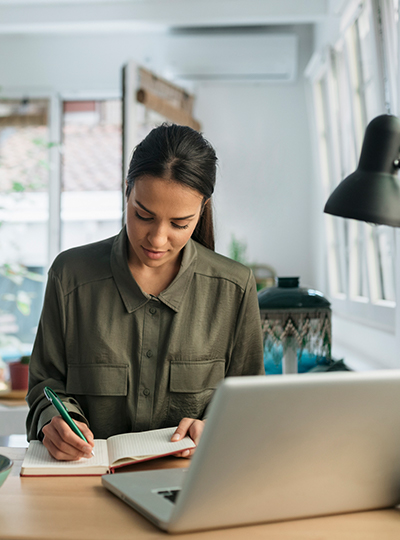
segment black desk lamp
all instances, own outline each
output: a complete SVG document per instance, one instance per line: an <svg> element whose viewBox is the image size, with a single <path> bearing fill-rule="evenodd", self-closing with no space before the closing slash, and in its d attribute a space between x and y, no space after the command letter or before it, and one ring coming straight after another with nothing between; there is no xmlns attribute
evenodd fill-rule
<svg viewBox="0 0 400 540"><path fill-rule="evenodd" d="M367 126L358 167L356 171L343 180L331 194L324 208L325 213L372 223L400 227L400 184L397 173L400 166L400 121L397 117L389 115L381 115L372 120Z"/></svg>

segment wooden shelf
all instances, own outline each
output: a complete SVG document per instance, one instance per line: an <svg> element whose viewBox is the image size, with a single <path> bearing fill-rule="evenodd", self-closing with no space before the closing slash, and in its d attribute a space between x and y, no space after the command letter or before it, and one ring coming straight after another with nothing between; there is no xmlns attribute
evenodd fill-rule
<svg viewBox="0 0 400 540"><path fill-rule="evenodd" d="M27 393L27 390L14 390L6 389L8 390L4 390L0 391L0 399L15 399L20 400L25 398Z"/></svg>

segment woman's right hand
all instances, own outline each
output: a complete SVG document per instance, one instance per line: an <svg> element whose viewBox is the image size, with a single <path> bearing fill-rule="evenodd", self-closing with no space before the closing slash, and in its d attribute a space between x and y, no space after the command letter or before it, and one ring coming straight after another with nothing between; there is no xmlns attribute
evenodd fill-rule
<svg viewBox="0 0 400 540"><path fill-rule="evenodd" d="M92 457L91 453L94 446L94 435L84 422L74 421L87 440L87 443L74 433L64 420L59 416L54 416L51 421L42 428L42 432L44 437L42 442L49 452L52 457L58 460L70 461L79 459L83 457L88 458Z"/></svg>

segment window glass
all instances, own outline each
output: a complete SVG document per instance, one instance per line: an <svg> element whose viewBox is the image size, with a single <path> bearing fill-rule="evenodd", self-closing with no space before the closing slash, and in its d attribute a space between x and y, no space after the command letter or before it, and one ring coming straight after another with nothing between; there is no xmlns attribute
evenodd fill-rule
<svg viewBox="0 0 400 540"><path fill-rule="evenodd" d="M328 132L326 94L327 90L326 85L326 80L322 79L316 85L315 92L316 115L318 130L318 134L321 176L324 187L324 191L327 197L332 188L332 178L329 155ZM338 230L338 218L325 214L325 221L328 251L327 256L327 261L331 294L335 296L343 292L343 285L339 251Z"/></svg>
<svg viewBox="0 0 400 540"><path fill-rule="evenodd" d="M398 0L375 0L377 24L376 25L378 34L377 39L379 47L383 78L382 82L384 91L385 110L381 109L376 114L386 113L395 114L398 109L397 98L398 56ZM383 300L392 304L395 300L394 285L394 228L383 226L374 226L369 234L373 239L371 245L375 250L376 274L378 293L376 301ZM371 259L369 266L373 263ZM380 102L376 98L376 103Z"/></svg>
<svg viewBox="0 0 400 540"><path fill-rule="evenodd" d="M379 36L375 39L373 28L372 8L370 2L367 2L362 11L354 26L355 33L359 48L358 59L360 74L360 87L362 90L365 110L364 129L369 121L383 112L380 96L379 79L377 75L378 66L376 64L377 45Z"/></svg>
<svg viewBox="0 0 400 540"><path fill-rule="evenodd" d="M352 131L355 136L357 155L359 155L362 146L362 142L366 125L364 104L363 99L363 87L361 77L359 57L358 34L356 25L352 25L347 31L345 36L347 68L347 76L350 87L352 102Z"/></svg>
<svg viewBox="0 0 400 540"><path fill-rule="evenodd" d="M324 95L324 81L320 80L317 84L315 90L316 119L317 121L318 136L320 160L321 178L325 192L328 193L331 188L331 184L329 166L328 152L327 129L325 116Z"/></svg>
<svg viewBox="0 0 400 540"><path fill-rule="evenodd" d="M120 100L104 100L102 101L64 101L63 108L62 192L61 197L61 250L97 241L117 234L121 228L123 191L122 182L122 152L121 139L122 121Z"/></svg>
<svg viewBox="0 0 400 540"><path fill-rule="evenodd" d="M395 282L394 284L395 269L394 260L395 262L394 244L395 246L394 230L392 227L380 226L376 228L376 234L378 238L379 252L380 255L379 260L379 276L382 290L381 297L384 300L394 303L395 301Z"/></svg>
<svg viewBox="0 0 400 540"><path fill-rule="evenodd" d="M336 113L336 122L337 130L336 135L338 140L340 168L340 175L337 180L337 184L354 171L357 165L357 151L354 133L354 124L352 120L351 90L343 48L332 50L331 59L332 101L334 109Z"/></svg>
<svg viewBox="0 0 400 540"><path fill-rule="evenodd" d="M49 206L48 188L50 164L49 159L49 150L52 144L49 140L48 120L49 116L49 101L44 99L31 99L25 98L21 100L0 99L0 353L4 358L17 357L23 352L28 353L33 342L40 312L43 294L44 276L48 261L48 232Z"/></svg>
<svg viewBox="0 0 400 540"><path fill-rule="evenodd" d="M356 152L349 156L349 164L351 164L351 168L349 172L353 172L356 167L355 155L359 155L361 148L366 124L365 115L364 99L360 58L359 35L357 24L356 22L347 31L345 37L345 45L346 71L343 77L343 81L347 80L347 86L350 90L350 107L351 117L350 133L355 144L351 145L356 148ZM365 257L363 227L360 222L350 221L348 229L349 265L348 271L349 277L349 297L353 300L358 301L368 297L366 289L365 270Z"/></svg>
<svg viewBox="0 0 400 540"><path fill-rule="evenodd" d="M399 4L398 0L375 0L377 13L377 24L379 35L380 44L382 49L382 56L384 81L385 100L386 112L390 114L397 114L398 108L397 98L398 74L398 10Z"/></svg>
<svg viewBox="0 0 400 540"><path fill-rule="evenodd" d="M348 228L349 240L349 295L352 300L359 301L367 301L369 296L366 272L366 257L364 231L364 223L353 220L350 220Z"/></svg>

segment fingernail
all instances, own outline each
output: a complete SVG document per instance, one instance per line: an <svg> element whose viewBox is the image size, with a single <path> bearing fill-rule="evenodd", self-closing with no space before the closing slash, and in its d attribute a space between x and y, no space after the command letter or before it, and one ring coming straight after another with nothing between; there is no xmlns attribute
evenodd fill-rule
<svg viewBox="0 0 400 540"><path fill-rule="evenodd" d="M172 436L171 441L176 441L180 439L180 435L177 433L176 433Z"/></svg>
<svg viewBox="0 0 400 540"><path fill-rule="evenodd" d="M190 453L190 451L188 450L184 450L182 455L183 457L187 457Z"/></svg>

